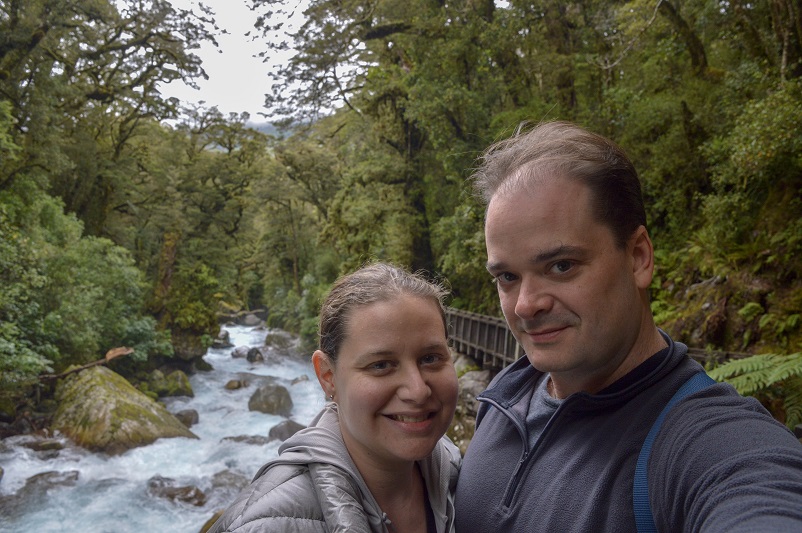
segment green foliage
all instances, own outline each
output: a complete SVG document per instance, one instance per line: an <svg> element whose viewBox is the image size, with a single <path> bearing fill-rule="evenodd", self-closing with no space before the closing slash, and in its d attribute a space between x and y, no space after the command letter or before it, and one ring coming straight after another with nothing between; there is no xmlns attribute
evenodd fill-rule
<svg viewBox="0 0 802 533"><path fill-rule="evenodd" d="M10 102L0 100L0 162L7 164L15 159L21 149L14 141L13 137L10 133L13 122L13 118L11 113L12 107Z"/></svg>
<svg viewBox="0 0 802 533"><path fill-rule="evenodd" d="M800 81L787 83L748 103L738 115L731 130L710 140L704 147L703 153L712 163L714 192L704 199L703 211L708 223L699 231L700 239L706 243L715 242L718 249L738 248L751 241L762 242L754 237L756 228L768 230L762 241L764 246L778 230L782 232L786 223L796 227L792 234L798 234L799 217L780 219L776 214L777 202L799 206L798 201L787 196L798 192L802 176L802 136L799 129L802 122L802 93ZM776 213L772 216L763 209L763 205L772 206ZM732 212L736 212L740 215L733 220Z"/></svg>
<svg viewBox="0 0 802 533"><path fill-rule="evenodd" d="M642 179L658 267L651 291L656 322L679 338L701 346L775 353L797 350L802 338L799 315L802 308L802 37L792 3L648 2L590 2L459 0L444 2L381 0L321 0L308 5L306 22L288 38L300 52L278 70L281 79L270 98L272 118L289 118L294 129L279 141L249 128L247 114L224 115L215 108L180 109L158 94L159 84L203 75L193 48L214 38L208 13L195 17L164 2L73 2L36 0L3 4L0 11L0 207L0 367L7 382L21 383L41 372L92 359L111 346L134 345L137 357L170 355L169 330L200 338L215 334L218 308L268 307L270 324L299 333L312 345L320 300L334 279L370 259L385 259L447 277L453 288L452 306L498 316L498 296L484 268L483 209L469 194L467 180L479 152L526 120L569 119L616 139L632 157ZM768 359L756 394L786 398L788 418L796 417L801 380L778 359ZM286 0L256 0L256 27L268 34L277 31L271 11L286 8ZM151 316L143 315L140 303L148 289Z"/></svg>
<svg viewBox="0 0 802 533"><path fill-rule="evenodd" d="M164 321L164 325L169 329L175 327L203 334L217 329L216 311L217 307L217 294L219 290L219 282L209 267L202 263L196 263L188 266L182 265L178 267L174 275L174 280L165 304L166 313Z"/></svg>
<svg viewBox="0 0 802 533"><path fill-rule="evenodd" d="M741 394L757 396L767 400L774 398L782 398L783 413L786 425L791 428L802 423L802 396L800 392L802 384L802 352L798 352L787 355L767 354L758 355L742 359L731 360L709 371L710 376L719 381L726 381L733 385Z"/></svg>

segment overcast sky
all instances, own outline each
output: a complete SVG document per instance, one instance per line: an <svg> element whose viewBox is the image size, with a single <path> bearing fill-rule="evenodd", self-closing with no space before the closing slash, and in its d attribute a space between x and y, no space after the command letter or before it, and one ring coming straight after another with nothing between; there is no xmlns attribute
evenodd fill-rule
<svg viewBox="0 0 802 533"><path fill-rule="evenodd" d="M210 78L197 80L201 90L195 90L178 81L161 87L164 96L178 98L185 102L197 103L203 99L206 107L216 106L223 113L248 111L251 115L251 120L257 122L266 120L257 113L264 112L264 94L269 92L271 81L267 75L272 65L263 63L262 58L254 57L266 48L263 37L254 42L243 34L253 30L255 15L248 7L248 0L203 0L203 4L213 9L218 26L227 30L230 34L218 36L219 49L208 43L193 52L202 59L204 69ZM199 0L170 0L173 5L179 8L189 9L197 6ZM296 10L296 18L288 23L297 27L302 21L302 7ZM291 0L290 5L305 4L305 0ZM270 61L274 64L287 58L275 57Z"/></svg>

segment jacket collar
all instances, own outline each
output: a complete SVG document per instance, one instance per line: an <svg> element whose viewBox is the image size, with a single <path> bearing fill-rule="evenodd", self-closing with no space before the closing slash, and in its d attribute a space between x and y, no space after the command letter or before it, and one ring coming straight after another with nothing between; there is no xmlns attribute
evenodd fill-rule
<svg viewBox="0 0 802 533"><path fill-rule="evenodd" d="M596 394L581 392L573 394L566 399L578 406L583 406L589 410L608 407L611 405L624 402L660 380L687 358L687 346L678 342L674 342L664 331L659 331L669 346L656 353L637 367L611 385ZM509 409L523 398L528 398L535 383L544 374L533 367L525 354L497 375L491 382L486 390L478 395L477 399L491 402L503 409Z"/></svg>

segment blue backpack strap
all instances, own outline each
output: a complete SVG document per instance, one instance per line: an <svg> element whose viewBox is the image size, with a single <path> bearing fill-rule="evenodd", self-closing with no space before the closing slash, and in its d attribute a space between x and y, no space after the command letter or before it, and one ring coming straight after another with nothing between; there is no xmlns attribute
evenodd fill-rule
<svg viewBox="0 0 802 533"><path fill-rule="evenodd" d="M648 462L652 446L659 432L664 419L673 406L682 399L690 394L700 391L717 382L702 371L693 375L682 385L668 402L658 416L650 430L642 446L637 462L634 479L633 494L633 504L636 524L638 533L656 533L656 528L650 506L647 473Z"/></svg>

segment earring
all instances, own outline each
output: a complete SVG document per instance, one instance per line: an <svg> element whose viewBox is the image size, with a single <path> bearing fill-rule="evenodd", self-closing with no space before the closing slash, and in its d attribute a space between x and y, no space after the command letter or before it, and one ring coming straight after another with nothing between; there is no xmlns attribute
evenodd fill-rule
<svg viewBox="0 0 802 533"><path fill-rule="evenodd" d="M334 396L335 395L331 394L329 395L329 399L333 401L334 400Z"/></svg>

